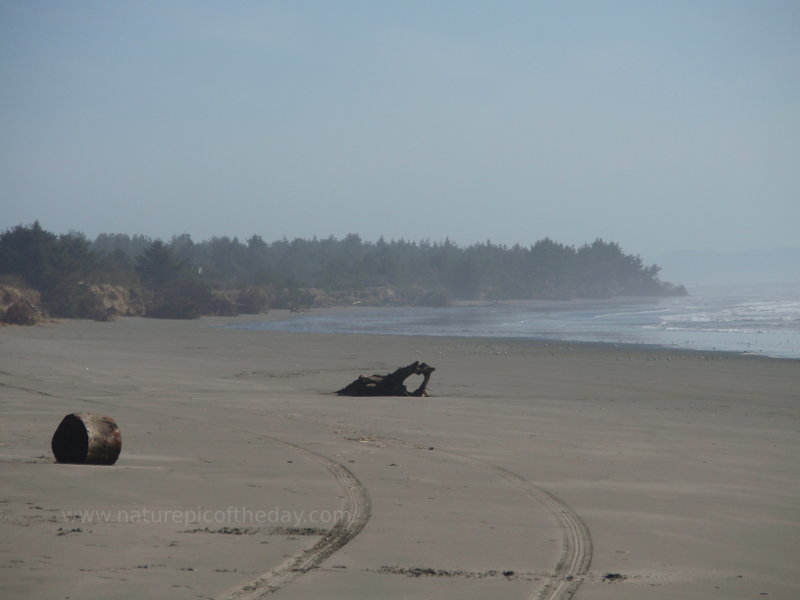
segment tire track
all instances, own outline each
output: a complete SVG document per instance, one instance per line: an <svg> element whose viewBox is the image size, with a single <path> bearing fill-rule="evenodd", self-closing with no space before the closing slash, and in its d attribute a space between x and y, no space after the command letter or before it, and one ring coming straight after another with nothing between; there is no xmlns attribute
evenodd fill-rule
<svg viewBox="0 0 800 600"><path fill-rule="evenodd" d="M294 449L310 461L326 469L334 478L345 494L342 516L321 540L309 548L290 558L276 568L219 596L219 600L254 600L265 597L281 588L308 571L317 567L335 552L357 536L371 517L371 499L365 486L343 465L321 454L282 439L241 428L234 428L241 432ZM0 381L0 387L9 387L54 398L73 400L69 397L56 395L30 388L12 385ZM162 415L151 408L137 407L137 411ZM79 401L107 405L107 402L80 398ZM207 423L207 419L191 416L191 420Z"/></svg>
<svg viewBox="0 0 800 600"><path fill-rule="evenodd" d="M539 600L567 600L573 597L587 575L592 560L593 548L591 536L587 525L571 507L549 491L536 485L517 474L502 467L494 465L487 465L491 470L516 487L522 490L547 507L554 515L562 532L562 548L561 555L553 573L545 586L535 597Z"/></svg>
<svg viewBox="0 0 800 600"><path fill-rule="evenodd" d="M292 448L311 461L327 470L346 494L342 517L321 540L268 572L219 596L219 600L257 600L275 592L306 572L319 566L334 553L358 535L371 517L371 499L364 485L343 465L321 454L278 438L240 428L235 428L242 432ZM571 507L552 493L507 469L461 453L445 450L436 450L441 453L469 462L477 463L489 469L512 485L525 492L552 512L562 532L562 551L553 573L543 589L531 596L531 600L570 600L586 578L592 560L593 548L589 527ZM2 382L1 386L57 398L69 398ZM383 439L390 445L416 449L415 444L395 438ZM85 402L107 404L102 401L79 398ZM139 407L141 412L156 412L151 409ZM193 420L206 421L193 416Z"/></svg>
<svg viewBox="0 0 800 600"><path fill-rule="evenodd" d="M588 574L593 554L593 544L589 528L579 515L565 502L552 493L517 474L507 469L461 453L447 450L436 450L442 454L446 454L465 461L478 464L490 470L510 484L524 492L543 505L552 513L562 533L562 547L560 557L545 587L531 595L531 600L568 600L572 598ZM415 448L413 444L394 439L387 442L408 447Z"/></svg>
<svg viewBox="0 0 800 600"><path fill-rule="evenodd" d="M324 468L331 474L346 494L342 516L322 539L296 556L291 557L279 566L242 585L221 595L219 600L253 600L264 597L278 590L308 571L317 567L334 553L359 534L371 516L371 499L366 489L350 470L343 465L323 455L303 447L274 437L258 434L258 437L290 447L298 451L307 459Z"/></svg>

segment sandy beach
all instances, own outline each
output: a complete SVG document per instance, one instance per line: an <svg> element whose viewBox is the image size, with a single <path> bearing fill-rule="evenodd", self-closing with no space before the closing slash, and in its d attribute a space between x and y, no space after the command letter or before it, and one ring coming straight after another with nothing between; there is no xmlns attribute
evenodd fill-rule
<svg viewBox="0 0 800 600"><path fill-rule="evenodd" d="M295 334L228 329L222 326L254 317L176 321L124 318L112 323L74 321L0 329L0 594L4 599L131 598L363 598L794 599L800 597L797 569L800 541L800 361L646 348L479 339ZM57 465L50 449L50 438L63 417L78 410L112 416L122 431L122 454L114 466ZM426 398L349 398L332 394L361 374L386 373L418 359L436 367Z"/></svg>

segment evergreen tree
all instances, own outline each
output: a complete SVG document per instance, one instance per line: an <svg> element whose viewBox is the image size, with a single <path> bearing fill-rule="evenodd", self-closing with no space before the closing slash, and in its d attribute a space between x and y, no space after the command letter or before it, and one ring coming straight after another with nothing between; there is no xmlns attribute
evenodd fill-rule
<svg viewBox="0 0 800 600"><path fill-rule="evenodd" d="M144 285L153 290L161 290L177 281L183 270L183 265L176 257L172 249L160 240L156 240L149 245L136 260L136 270L139 274Z"/></svg>

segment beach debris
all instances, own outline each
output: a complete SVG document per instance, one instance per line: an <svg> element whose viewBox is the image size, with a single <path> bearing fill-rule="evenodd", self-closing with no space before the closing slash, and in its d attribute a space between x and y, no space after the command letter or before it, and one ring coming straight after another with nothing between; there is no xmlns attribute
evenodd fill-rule
<svg viewBox="0 0 800 600"><path fill-rule="evenodd" d="M120 431L116 423L111 417L98 415L90 413L79 412L66 415L53 435L51 447L58 463L113 465L117 460L121 450L121 438Z"/></svg>
<svg viewBox="0 0 800 600"><path fill-rule="evenodd" d="M468 571L460 569L453 570L449 569L440 569L429 567L402 567L394 565L383 565L377 569L367 569L367 571L386 575L400 575L412 578L429 577L477 579L499 578L501 577L511 580L523 579L530 580L538 578L528 573L519 573L512 570L504 570Z"/></svg>
<svg viewBox="0 0 800 600"><path fill-rule="evenodd" d="M391 373L384 375L377 374L369 376L360 375L357 379L345 387L337 391L336 394L350 396L412 396L419 397L428 395L426 390L431 374L436 369L423 362L416 361L406 367L402 367ZM423 381L416 390L409 392L404 383L407 378L412 375L423 375Z"/></svg>
<svg viewBox="0 0 800 600"><path fill-rule="evenodd" d="M628 577L624 575L619 573L613 573L609 572L604 575L602 579L605 582L615 582L624 581Z"/></svg>

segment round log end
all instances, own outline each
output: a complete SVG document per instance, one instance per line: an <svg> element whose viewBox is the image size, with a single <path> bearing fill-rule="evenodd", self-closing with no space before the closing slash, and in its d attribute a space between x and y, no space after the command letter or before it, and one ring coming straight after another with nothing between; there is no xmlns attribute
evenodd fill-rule
<svg viewBox="0 0 800 600"><path fill-rule="evenodd" d="M51 447L58 463L113 465L116 461L121 451L121 437L119 429L114 420L110 417L86 413L75 413L65 416L52 437Z"/></svg>

